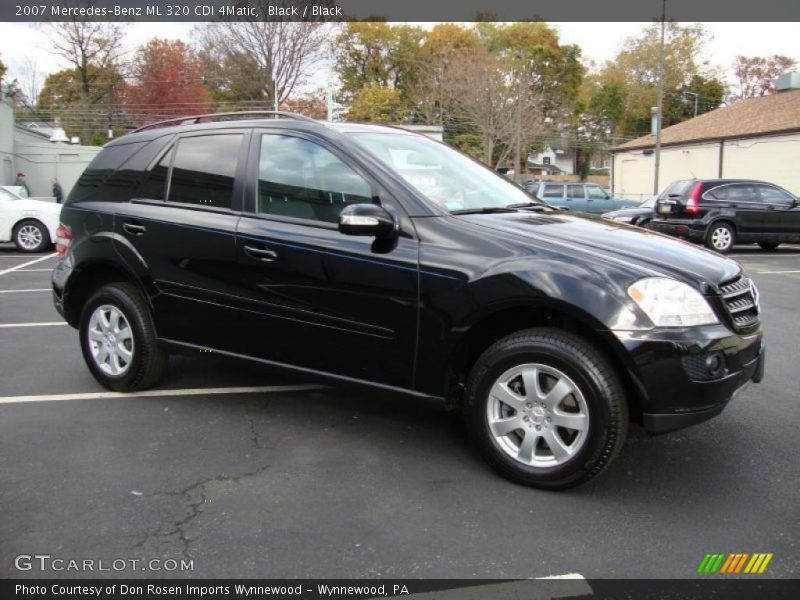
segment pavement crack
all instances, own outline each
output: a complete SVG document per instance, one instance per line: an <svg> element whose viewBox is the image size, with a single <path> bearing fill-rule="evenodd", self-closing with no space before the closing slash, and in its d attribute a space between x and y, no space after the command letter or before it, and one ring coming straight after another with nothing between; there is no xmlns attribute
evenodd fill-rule
<svg viewBox="0 0 800 600"><path fill-rule="evenodd" d="M255 447L260 450L264 448L260 440L258 431L256 426L255 421L251 416L245 416L249 423L251 435L251 440Z"/></svg>
<svg viewBox="0 0 800 600"><path fill-rule="evenodd" d="M266 464L254 470L237 475L228 475L222 474L200 480L178 491L157 492L151 495L155 497L159 496L182 497L188 501L188 512L184 517L172 523L169 529L165 531L163 526L149 532L139 541L135 544L133 548L142 548L151 538L165 538L176 536L182 545L181 554L186 559L193 558L190 551L192 540L186 533L186 527L203 513L202 507L209 502L206 486L213 483L231 482L237 483L244 479L258 476L267 470L272 465Z"/></svg>

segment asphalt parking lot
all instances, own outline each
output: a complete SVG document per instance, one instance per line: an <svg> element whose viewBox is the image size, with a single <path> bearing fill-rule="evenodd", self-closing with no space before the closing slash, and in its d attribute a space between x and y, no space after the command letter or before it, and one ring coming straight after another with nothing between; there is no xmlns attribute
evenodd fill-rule
<svg viewBox="0 0 800 600"><path fill-rule="evenodd" d="M60 323L48 290L54 255L21 256L9 245L0 248L0 577L87 576L86 572L16 571L13 560L20 554L45 554L66 559L193 559L192 572L151 573L129 569L105 574L120 576L267 577L335 577L526 578L577 572L587 578L689 578L708 552L774 552L767 576L800 578L800 388L798 381L800 326L800 247L783 246L773 253L743 246L733 253L760 287L768 355L766 380L745 390L718 418L693 428L654 438L633 428L623 453L606 475L567 493L544 492L514 485L495 476L469 447L458 420L427 402L365 390L314 387L308 382L208 355L172 358L167 381L150 393L119 397L101 388L85 369L74 330Z"/></svg>

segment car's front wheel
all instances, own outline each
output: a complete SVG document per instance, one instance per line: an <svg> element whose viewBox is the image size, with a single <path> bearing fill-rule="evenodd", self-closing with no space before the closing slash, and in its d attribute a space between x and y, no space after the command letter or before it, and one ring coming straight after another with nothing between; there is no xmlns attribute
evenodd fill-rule
<svg viewBox="0 0 800 600"><path fill-rule="evenodd" d="M33 220L27 220L19 223L15 226L13 234L13 240L16 246L21 252L32 253L44 251L50 244L50 239L48 231L40 222Z"/></svg>
<svg viewBox="0 0 800 600"><path fill-rule="evenodd" d="M550 328L536 328L515 333L495 343L477 361L468 379L464 409L469 433L487 462L501 474L514 481L541 488L564 489L585 482L604 470L616 456L624 444L628 425L628 408L623 388L611 365L586 341L574 335Z"/></svg>
<svg viewBox="0 0 800 600"><path fill-rule="evenodd" d="M707 235L706 242L707 247L723 254L730 252L735 242L735 233L732 227L728 223L720 222L712 225L709 230Z"/></svg>
<svg viewBox="0 0 800 600"><path fill-rule="evenodd" d="M83 308L79 327L81 348L86 363L91 373L104 387L121 392L130 392L145 389L157 383L165 373L167 362L167 354L159 345L150 314L138 289L129 283L113 283L101 287L91 296Z"/></svg>

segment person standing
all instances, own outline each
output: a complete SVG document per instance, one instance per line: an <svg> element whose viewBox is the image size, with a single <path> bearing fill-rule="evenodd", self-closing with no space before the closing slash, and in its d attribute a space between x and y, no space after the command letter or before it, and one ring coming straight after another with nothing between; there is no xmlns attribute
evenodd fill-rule
<svg viewBox="0 0 800 600"><path fill-rule="evenodd" d="M56 204L62 204L64 198L63 189L61 185L55 177L52 180L53 187L52 189L52 193L56 200Z"/></svg>
<svg viewBox="0 0 800 600"><path fill-rule="evenodd" d="M28 186L26 181L24 172L17 172L17 177L15 181L14 185L22 187L26 190L28 196L30 196L30 190Z"/></svg>

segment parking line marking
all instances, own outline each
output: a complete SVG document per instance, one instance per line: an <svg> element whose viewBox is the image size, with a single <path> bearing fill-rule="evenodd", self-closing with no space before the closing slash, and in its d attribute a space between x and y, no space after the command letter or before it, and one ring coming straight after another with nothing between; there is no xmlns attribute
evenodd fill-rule
<svg viewBox="0 0 800 600"><path fill-rule="evenodd" d="M58 401L129 398L144 397L171 397L205 395L238 394L266 393L323 390L326 386L305 384L303 385L261 386L203 388L152 390L131 393L109 392L34 395L26 396L12 396L0 397L0 404Z"/></svg>
<svg viewBox="0 0 800 600"><path fill-rule="evenodd" d="M36 268L34 269L18 269L14 272L52 272L53 270L54 269L42 268Z"/></svg>
<svg viewBox="0 0 800 600"><path fill-rule="evenodd" d="M757 271L756 274L795 274L800 273L800 270L782 270L778 271Z"/></svg>
<svg viewBox="0 0 800 600"><path fill-rule="evenodd" d="M20 293L43 292L50 292L53 290L50 288L40 288L38 289L32 289L10 290L0 290L0 294L7 293L7 294L16 293Z"/></svg>
<svg viewBox="0 0 800 600"><path fill-rule="evenodd" d="M61 326L65 326L69 324L63 321L57 322L49 322L27 323L0 324L0 328L11 328L34 327Z"/></svg>
<svg viewBox="0 0 800 600"><path fill-rule="evenodd" d="M52 253L52 254L42 257L36 259L28 262L23 263L19 265L0 271L0 276L10 272L16 271L23 268L52 258L58 255L56 253Z"/></svg>

